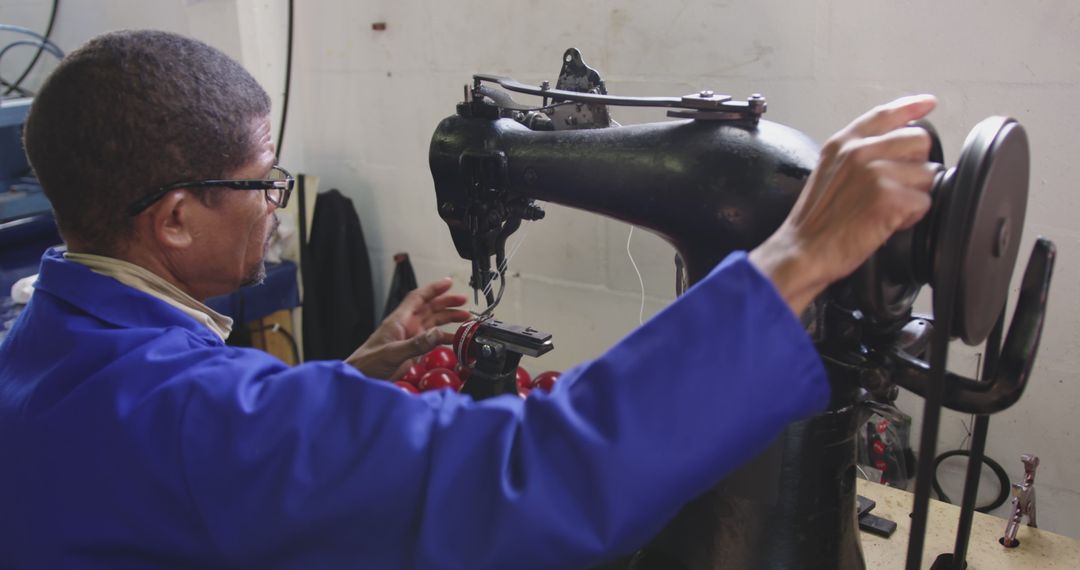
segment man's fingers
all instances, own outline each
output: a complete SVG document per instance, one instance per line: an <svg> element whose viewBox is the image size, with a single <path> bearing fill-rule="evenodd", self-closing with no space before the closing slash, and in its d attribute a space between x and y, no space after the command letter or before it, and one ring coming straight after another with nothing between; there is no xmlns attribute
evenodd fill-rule
<svg viewBox="0 0 1080 570"><path fill-rule="evenodd" d="M930 163L899 162L885 159L872 162L869 166L881 184L886 184L891 187L902 187L927 193L931 190L936 173L940 170L940 166Z"/></svg>
<svg viewBox="0 0 1080 570"><path fill-rule="evenodd" d="M906 216L897 229L902 230L912 227L922 219L930 209L932 202L931 196L927 193L919 192L913 192L907 197L908 211Z"/></svg>
<svg viewBox="0 0 1080 570"><path fill-rule="evenodd" d="M877 136L904 126L910 122L925 117L936 105L936 99L931 95L916 95L897 99L891 102L875 107L852 122L847 129L850 134L859 137Z"/></svg>
<svg viewBox="0 0 1080 570"><path fill-rule="evenodd" d="M424 332L413 337L411 340L414 352L408 356L416 356L424 354L428 352L437 346L443 343L444 336L443 331L436 328L430 328Z"/></svg>
<svg viewBox="0 0 1080 570"><path fill-rule="evenodd" d="M458 323L468 321L472 316L468 311L460 310L444 310L433 314L424 320L424 326L439 326L451 323Z"/></svg>
<svg viewBox="0 0 1080 570"><path fill-rule="evenodd" d="M430 305L432 311L441 311L453 307L459 307L464 305L468 302L468 298L464 295L458 294L446 294L438 297L431 301L429 305Z"/></svg>
<svg viewBox="0 0 1080 570"><path fill-rule="evenodd" d="M930 194L938 167L928 163L923 164L889 161L879 161L869 165L875 171L878 181L877 185L884 191L883 200L878 207L883 208L891 230L894 231L908 228L918 222L930 208L932 200Z"/></svg>
<svg viewBox="0 0 1080 570"><path fill-rule="evenodd" d="M438 345L442 345L453 344L455 337L455 333L436 329L439 335L438 340Z"/></svg>
<svg viewBox="0 0 1080 570"><path fill-rule="evenodd" d="M398 307L401 308L414 308L429 302L450 289L453 283L452 278L445 277L409 292Z"/></svg>
<svg viewBox="0 0 1080 570"><path fill-rule="evenodd" d="M851 159L861 163L867 163L882 159L920 163L928 162L931 146L931 139L926 130L918 127L906 127L893 130L880 135L852 140L845 145L842 152L847 153Z"/></svg>
<svg viewBox="0 0 1080 570"><path fill-rule="evenodd" d="M438 329L433 328L408 339L387 343L380 350L381 354L380 359L385 363L389 363L389 367L399 368L401 364L415 357L423 355L439 345L453 340L452 334L447 341L445 334Z"/></svg>
<svg viewBox="0 0 1080 570"><path fill-rule="evenodd" d="M462 295L444 295L429 302L415 307L402 305L409 315L418 319L426 326L431 326L435 324L445 324L451 322L461 322L471 317L467 311L454 309L467 304L467 299ZM442 317L438 320L433 317L449 313L450 317ZM403 316L399 313L399 318Z"/></svg>
<svg viewBox="0 0 1080 570"><path fill-rule="evenodd" d="M442 330L433 327L405 342L411 343L411 353L404 358L424 355L436 347L442 345L452 343L454 339L454 333Z"/></svg>
<svg viewBox="0 0 1080 570"><path fill-rule="evenodd" d="M925 216L932 206L932 197L931 192L934 180L940 168L935 165L927 163L922 165L908 164L897 165L897 179L903 186L903 190L897 198L903 204L902 208L905 215L897 229L901 230L909 228L914 225Z"/></svg>

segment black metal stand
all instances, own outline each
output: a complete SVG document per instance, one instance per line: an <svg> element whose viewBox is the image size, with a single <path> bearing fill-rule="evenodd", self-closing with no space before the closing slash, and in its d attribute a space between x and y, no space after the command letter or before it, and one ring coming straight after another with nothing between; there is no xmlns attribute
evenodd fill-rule
<svg viewBox="0 0 1080 570"><path fill-rule="evenodd" d="M970 534L981 473L989 422L989 415L979 415L975 418L972 436L972 444L969 457L954 552L941 554L935 561L931 569L952 570L963 570L967 569L966 556L970 539ZM985 381L992 377L999 360L1005 312L1004 307L985 345L985 356L981 379Z"/></svg>
<svg viewBox="0 0 1080 570"><path fill-rule="evenodd" d="M955 279L946 280L945 293L935 293L934 303L935 315L939 319L935 324L935 330L930 353L930 376L926 391L919 451L919 460L906 564L906 570L920 570L927 524L930 495L934 471L934 461L942 406L944 401L947 353L952 323L952 310L956 292Z"/></svg>

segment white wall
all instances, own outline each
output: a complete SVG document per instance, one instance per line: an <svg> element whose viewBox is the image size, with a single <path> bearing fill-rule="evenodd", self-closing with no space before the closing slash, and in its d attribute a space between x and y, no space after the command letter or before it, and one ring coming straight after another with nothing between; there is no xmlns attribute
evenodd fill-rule
<svg viewBox="0 0 1080 570"><path fill-rule="evenodd" d="M325 0L298 3L293 92L283 162L294 170L320 174L323 188L338 187L354 199L363 222L376 273L376 291L386 292L393 252L409 251L421 281L452 273L463 284L469 266L457 257L437 213L427 161L428 142L438 120L453 113L464 85L475 71L508 74L528 82L556 79L563 49L578 46L616 94L679 95L707 88L740 96L762 91L769 99L768 119L792 125L821 140L869 106L903 94L931 91L942 100L932 118L942 135L948 161L954 161L969 129L988 114L1011 114L1027 127L1033 146L1033 174L1022 262L1037 234L1052 238L1060 248L1049 316L1034 377L1022 402L992 420L988 453L1004 465L1014 480L1020 477L1019 453L1036 452L1043 460L1038 477L1041 527L1080 538L1079 454L1073 440L1080 403L1080 262L1080 232L1073 220L1080 210L1072 180L1080 75L1080 4L1064 0L967 2L823 0L813 2L688 0L684 2L535 0L497 3L474 0L427 2ZM638 323L638 283L625 253L628 226L551 205L546 220L528 225L527 238L511 264L512 279L499 317L554 332L557 350L526 367L562 369L599 353ZM226 0L67 0L62 4L57 39L66 50L98 32L119 27L159 27L195 35L242 59L275 97L281 93L284 1ZM632 249L646 281L646 318L673 298L672 248L645 232L634 232ZM9 1L0 7L0 21L44 27L48 1ZM960 415L947 414L939 449L956 448L964 434ZM954 369L973 375L978 351L964 348L953 354ZM660 120L661 112L615 110L615 118L624 123ZM918 419L922 400L906 394L899 404ZM387 22L386 31L372 31L372 22Z"/></svg>
<svg viewBox="0 0 1080 570"><path fill-rule="evenodd" d="M264 86L272 97L275 109L280 110L284 82L282 72L286 44L284 40L287 11L283 3L270 0L64 0L60 5L52 39L67 53L99 33L120 29L154 28L188 35L207 42L242 62ZM52 4L52 0L5 0L0 6L0 23L20 25L44 34ZM11 81L19 75L33 54L32 48L13 51L0 62L0 75ZM57 62L45 53L24 85L34 89ZM275 30L275 33L262 33L264 29ZM10 33L0 39L15 38Z"/></svg>

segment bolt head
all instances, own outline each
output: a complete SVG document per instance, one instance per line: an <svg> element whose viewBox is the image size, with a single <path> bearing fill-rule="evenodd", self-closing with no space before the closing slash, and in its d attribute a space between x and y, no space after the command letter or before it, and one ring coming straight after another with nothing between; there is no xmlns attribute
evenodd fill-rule
<svg viewBox="0 0 1080 570"><path fill-rule="evenodd" d="M992 255L997 258L1002 256L1008 248L1011 237L1011 234L1007 218L1001 218L998 222L994 241L992 249Z"/></svg>

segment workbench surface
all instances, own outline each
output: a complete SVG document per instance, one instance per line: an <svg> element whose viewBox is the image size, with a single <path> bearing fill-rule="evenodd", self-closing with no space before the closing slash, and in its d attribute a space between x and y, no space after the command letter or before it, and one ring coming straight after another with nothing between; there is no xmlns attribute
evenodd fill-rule
<svg viewBox="0 0 1080 570"><path fill-rule="evenodd" d="M1080 541L1050 532L1026 526L1026 519L1016 535L1021 544L1015 548L1006 548L997 542L1003 535L1006 523L1004 519L976 512L973 519L967 558L969 570L1025 569L1080 569ZM905 563L913 498L912 493L859 479L857 487L858 493L877 502L871 513L897 522L897 530L887 539L861 531L862 546L868 569L902 569ZM925 543L922 568L929 568L939 554L953 551L960 510L958 506L931 500L928 529Z"/></svg>

